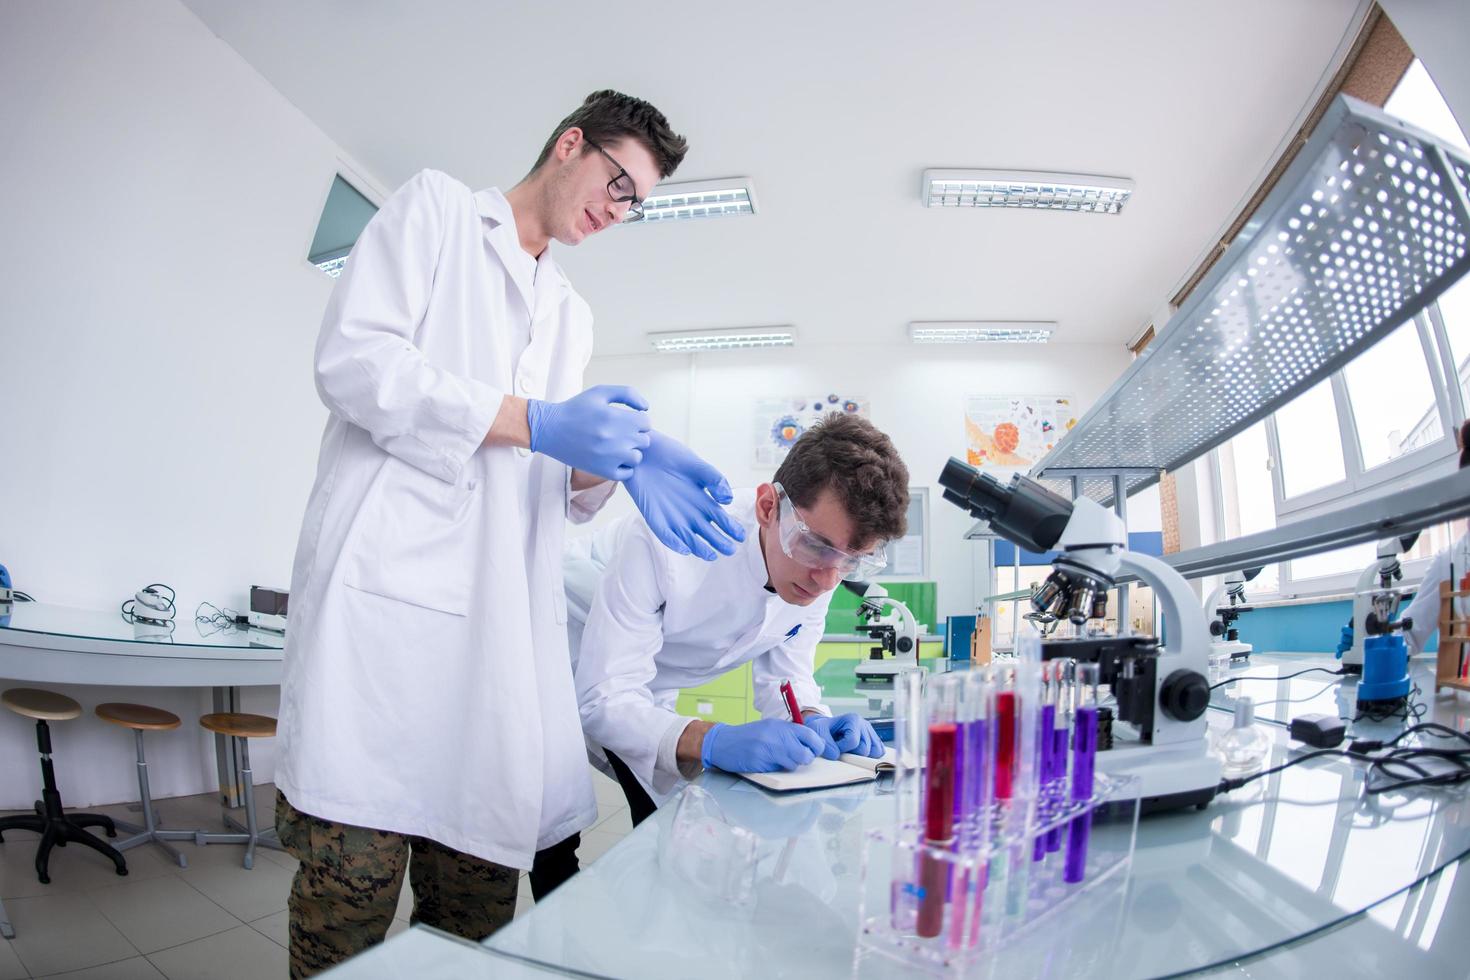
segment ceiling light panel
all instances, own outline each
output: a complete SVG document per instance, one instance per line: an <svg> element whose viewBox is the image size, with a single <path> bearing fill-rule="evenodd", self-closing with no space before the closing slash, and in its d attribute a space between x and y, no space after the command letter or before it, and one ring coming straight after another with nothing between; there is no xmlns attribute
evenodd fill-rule
<svg viewBox="0 0 1470 980"><path fill-rule="evenodd" d="M1119 214L1133 193L1133 182L1128 179L1074 174L1010 171L974 170L926 170L923 175L921 198L926 207L989 207Z"/></svg>
<svg viewBox="0 0 1470 980"><path fill-rule="evenodd" d="M1034 321L915 321L908 325L909 338L915 343L955 344L961 343L1048 343L1056 325L1054 322Z"/></svg>
<svg viewBox="0 0 1470 980"><path fill-rule="evenodd" d="M789 347L795 345L796 335L795 327L785 326L702 330L649 333L645 336L658 352L677 353L748 349L774 347Z"/></svg>
<svg viewBox="0 0 1470 980"><path fill-rule="evenodd" d="M644 217L638 224L667 221L755 214L756 200L751 181L747 178L729 178L717 180L659 184L643 203Z"/></svg>

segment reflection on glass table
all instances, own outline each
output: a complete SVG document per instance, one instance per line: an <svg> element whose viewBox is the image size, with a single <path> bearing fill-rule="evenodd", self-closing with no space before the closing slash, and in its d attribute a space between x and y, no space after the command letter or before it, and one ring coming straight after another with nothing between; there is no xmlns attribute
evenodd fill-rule
<svg viewBox="0 0 1470 980"><path fill-rule="evenodd" d="M1360 766L1332 757L1294 766L1215 800L1208 808L1149 816L1140 822L1131 876L1117 892L1078 911L1062 929L1006 946L971 975L1094 976L1101 956L1111 977L1152 977L1222 965L1309 936L1393 895L1470 852L1470 808L1461 792L1433 788L1365 798ZM669 861L676 830L672 803L532 911L486 941L492 948L537 962L601 976L676 977L819 976L900 977L912 968L876 953L856 953L862 846L867 832L890 824L894 810L889 781L825 791L777 796L723 773L705 773L697 783L733 826L726 847L711 853L711 869L736 886L727 892L691 881L688 855ZM1281 764L1294 753L1280 728L1271 727L1276 742L1267 766ZM1211 713L1212 724L1228 725L1225 713Z"/></svg>

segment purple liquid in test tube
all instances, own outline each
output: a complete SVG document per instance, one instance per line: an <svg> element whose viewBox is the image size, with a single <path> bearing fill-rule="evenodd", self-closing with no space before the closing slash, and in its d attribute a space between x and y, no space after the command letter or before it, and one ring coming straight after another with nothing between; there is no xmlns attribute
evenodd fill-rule
<svg viewBox="0 0 1470 980"><path fill-rule="evenodd" d="M1048 701L1041 708L1039 727L1040 771L1038 802L1038 822L1044 822L1048 819L1052 810L1050 788L1056 770L1054 733L1056 706ZM1042 860L1046 852L1046 844L1045 835L1038 834L1034 839L1033 852L1033 862Z"/></svg>
<svg viewBox="0 0 1470 980"><path fill-rule="evenodd" d="M1097 709L1093 704L1077 709L1074 735L1071 798L1074 803L1088 800L1092 795L1097 732ZM1069 829L1064 868L1064 882L1075 883L1082 881L1085 871L1092 813L1088 810L1072 820Z"/></svg>

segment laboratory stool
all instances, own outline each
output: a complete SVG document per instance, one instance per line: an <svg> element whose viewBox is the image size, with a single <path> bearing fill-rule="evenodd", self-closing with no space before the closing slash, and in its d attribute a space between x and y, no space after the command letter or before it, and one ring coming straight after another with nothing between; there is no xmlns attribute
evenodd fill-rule
<svg viewBox="0 0 1470 980"><path fill-rule="evenodd" d="M235 712L205 714L198 722L206 730L233 738L240 761L240 776L242 780L246 825L242 826L226 812L222 812L222 821L237 833L217 833L195 832L194 838L197 845L220 843L244 843L246 848L242 864L245 869L253 869L254 851L257 845L278 850L286 850L276 837L273 828L262 832L258 830L253 793L253 778L248 755L248 739L274 737L276 733L276 719L266 716Z"/></svg>
<svg viewBox="0 0 1470 980"><path fill-rule="evenodd" d="M11 688L0 695L0 703L20 715L35 719L42 774L42 799L35 802L35 814L0 818L0 843L6 830L21 829L39 833L41 838L35 861L39 882L49 884L48 863L52 849L74 842L93 848L112 860L119 876L129 873L121 852L83 829L89 827L102 827L109 838L117 836L113 818L98 814L69 814L64 811L54 775L48 721L75 720L81 713L81 706L70 697L41 689Z"/></svg>
<svg viewBox="0 0 1470 980"><path fill-rule="evenodd" d="M196 831L162 829L152 803L144 745L144 732L173 730L180 727L181 719L171 712L149 706L126 703L104 703L95 708L96 715L104 721L132 730L135 738L137 774L144 825L140 827L118 819L114 824L133 834L113 845L121 852L148 842L157 843L182 869L187 867L187 857L165 842L166 840L195 840Z"/></svg>

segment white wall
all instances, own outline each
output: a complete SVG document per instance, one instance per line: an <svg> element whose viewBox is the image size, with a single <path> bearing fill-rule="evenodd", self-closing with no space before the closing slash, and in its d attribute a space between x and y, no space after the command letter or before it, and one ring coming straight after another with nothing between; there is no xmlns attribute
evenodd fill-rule
<svg viewBox="0 0 1470 980"><path fill-rule="evenodd" d="M655 426L681 437L724 472L734 486L751 486L770 480L772 472L754 466L754 398L832 392L870 397L872 422L892 437L910 470L912 485L930 487L930 575L938 584L938 616L970 614L983 586L984 566L976 561L984 546L962 540L974 519L941 499L936 479L948 457L965 455L963 413L968 394L1055 394L1075 397L1080 416L1130 362L1122 345L1009 345L991 348L920 347L906 344L839 347L798 346L792 349L692 355L657 354L593 358L587 382L633 384L650 400ZM1129 502L1130 529L1137 531L1160 530L1157 492L1151 490ZM631 505L621 493L609 507L613 516L630 511Z"/></svg>
<svg viewBox="0 0 1470 980"><path fill-rule="evenodd" d="M46 602L109 609L145 582L164 581L178 587L185 623L200 599L243 609L249 584L285 585L325 413L312 388L310 352L331 283L304 258L338 161L339 149L176 0L11 0L0 7L0 184L6 188L0 251L5 300L0 313L0 409L6 420L0 482L0 557L20 587ZM83 719L53 726L59 779L69 806L137 798L130 736L89 713L100 700L135 700L174 710L186 721L183 730L149 737L157 795L201 792L212 784L211 744L194 722L208 705L208 691L68 688L88 709ZM33 730L11 712L0 712L0 809L29 805L37 778ZM274 713L275 689L247 690L245 709ZM274 758L268 739L251 752L259 779L270 779Z"/></svg>

